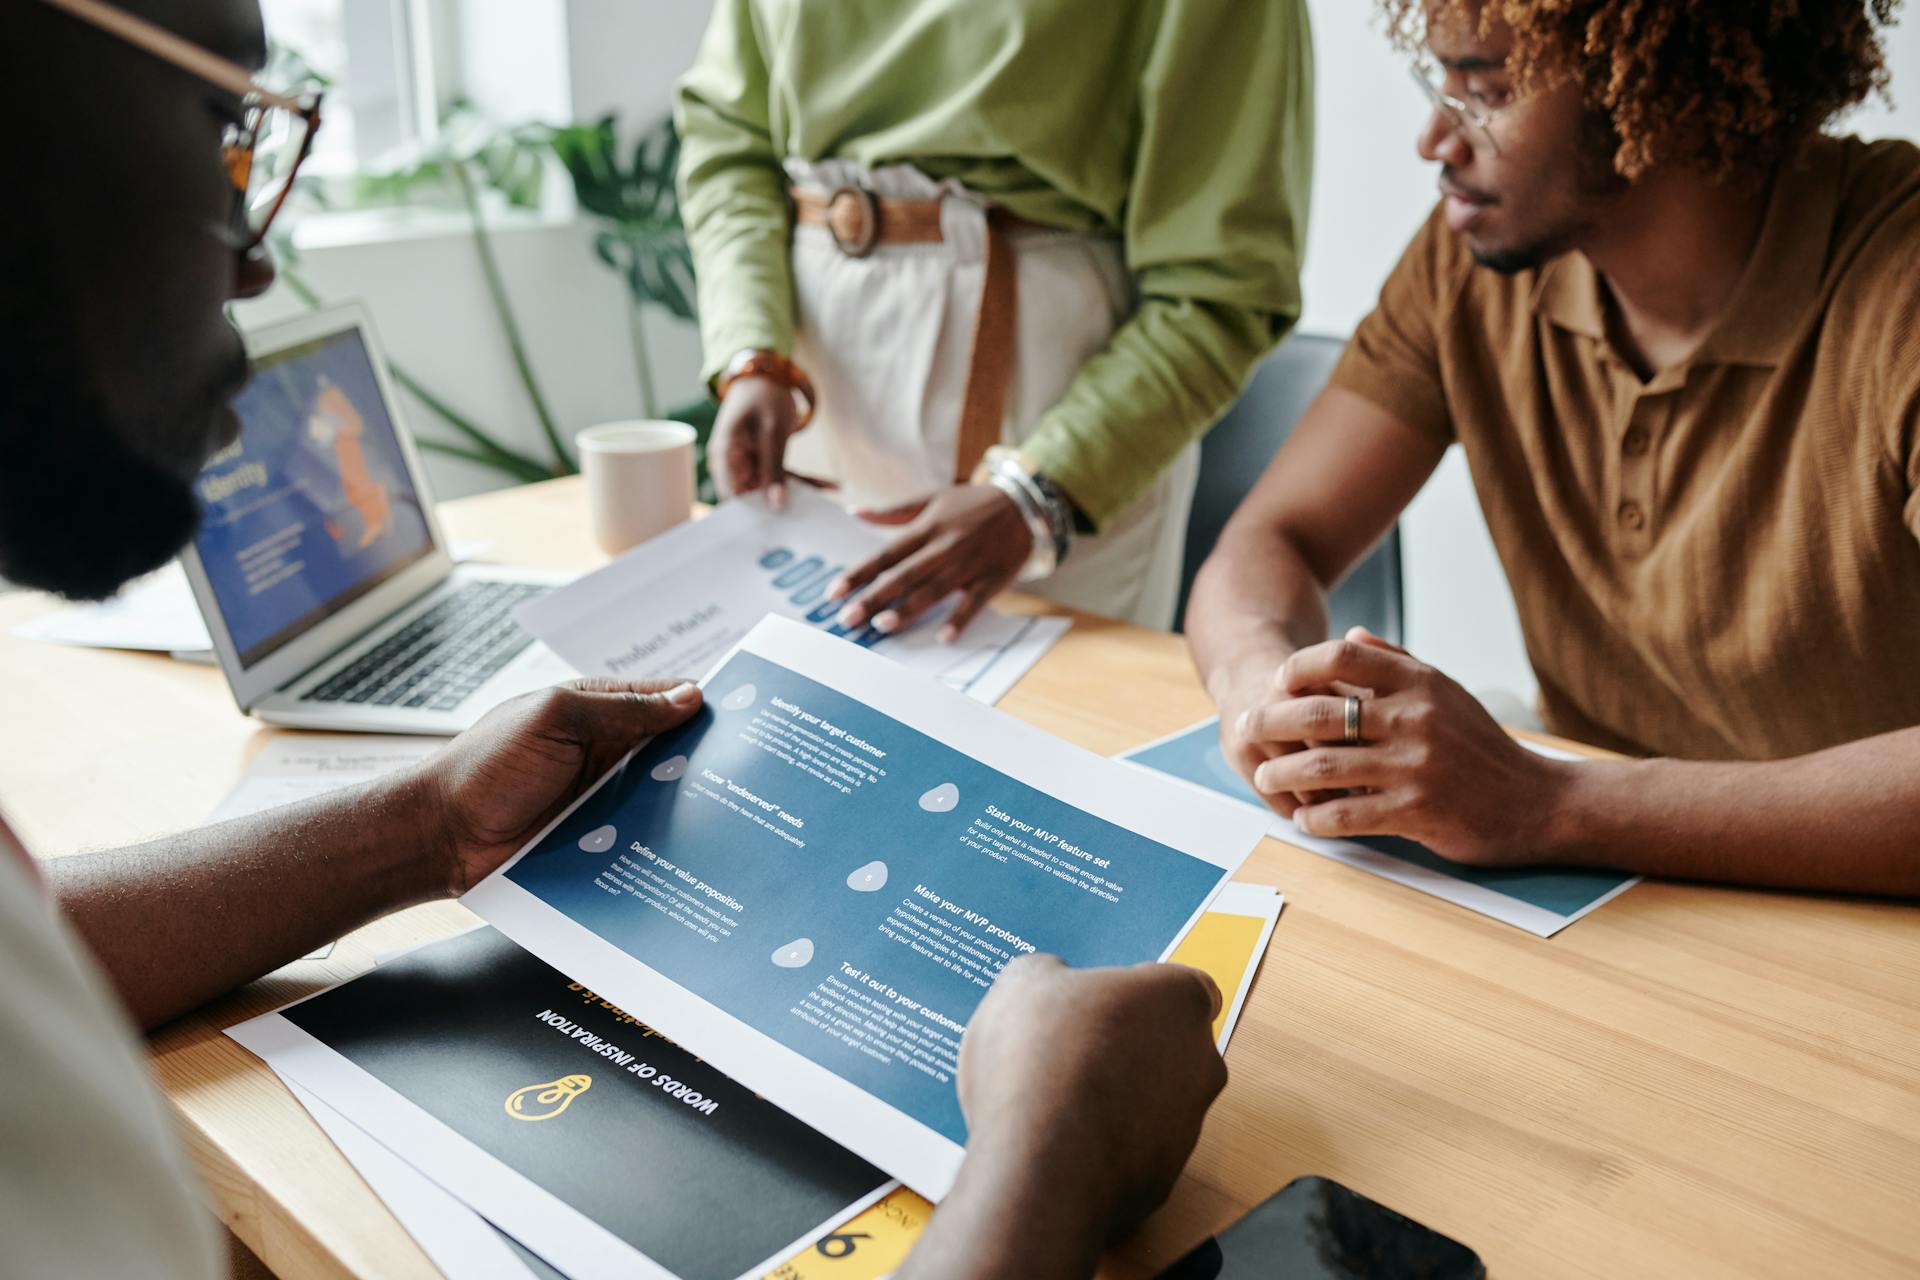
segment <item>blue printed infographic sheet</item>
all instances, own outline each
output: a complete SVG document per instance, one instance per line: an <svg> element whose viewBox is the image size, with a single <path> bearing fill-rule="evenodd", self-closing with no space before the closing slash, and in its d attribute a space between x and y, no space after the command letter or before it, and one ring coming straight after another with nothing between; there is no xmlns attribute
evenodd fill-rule
<svg viewBox="0 0 1920 1280"><path fill-rule="evenodd" d="M1476 911L1539 936L1548 937L1631 887L1640 877L1607 870L1551 867L1479 868L1453 863L1414 841L1393 837L1368 837L1350 840L1330 839L1303 834L1293 823L1268 809L1258 795L1225 760L1218 743L1218 718L1212 718L1125 754L1120 759L1231 799L1265 816L1278 839ZM1521 746L1553 758L1574 759L1569 754L1522 740Z"/></svg>
<svg viewBox="0 0 1920 1280"><path fill-rule="evenodd" d="M466 904L540 958L627 1008L734 1078L934 1200L946 1194L967 1137L955 1089L960 1035L1002 966L1024 951L1054 952L1075 965L1121 965L1166 957L1266 832L1262 815L1083 752L866 651L785 619L765 619L706 679L707 703L691 722L642 746L519 855L466 896Z"/></svg>

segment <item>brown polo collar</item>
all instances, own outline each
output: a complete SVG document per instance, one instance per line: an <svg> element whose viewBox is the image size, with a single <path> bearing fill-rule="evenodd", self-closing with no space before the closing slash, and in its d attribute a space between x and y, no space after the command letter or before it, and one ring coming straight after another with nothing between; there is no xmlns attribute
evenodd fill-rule
<svg viewBox="0 0 1920 1280"><path fill-rule="evenodd" d="M1750 261L1719 324L1684 365L1709 364L1777 365L1817 302L1830 253L1839 197L1841 149L1831 138L1812 139L1794 159L1783 164L1773 184L1761 233ZM1542 267L1531 297L1534 310L1562 329L1606 342L1605 308L1599 275L1585 255L1573 251Z"/></svg>

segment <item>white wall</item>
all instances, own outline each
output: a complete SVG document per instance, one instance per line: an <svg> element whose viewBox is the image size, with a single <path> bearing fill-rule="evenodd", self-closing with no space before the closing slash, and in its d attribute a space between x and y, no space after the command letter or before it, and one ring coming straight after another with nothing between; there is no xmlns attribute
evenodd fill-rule
<svg viewBox="0 0 1920 1280"><path fill-rule="evenodd" d="M1304 277L1303 330L1344 336L1364 316L1401 249L1434 203L1434 173L1414 152L1413 138L1424 116L1423 97L1373 21L1373 6L1360 0L1308 0L1315 28L1317 66L1317 166ZM1409 646L1477 691L1500 689L1531 703L1535 686L1524 652L1512 599L1491 544L1460 451L1455 447L1403 519ZM1896 107L1874 102L1841 125L1868 137L1920 135L1920 14L1910 13L1888 40Z"/></svg>
<svg viewBox="0 0 1920 1280"><path fill-rule="evenodd" d="M356 230L341 242L303 244L298 271L328 300L358 299L367 305L390 359L471 419L520 451L548 457L533 407L514 372L510 352L486 292L472 240L457 217L450 215L400 232ZM638 415L638 393L627 337L623 284L594 259L585 230L569 224L551 225L531 219L493 232L498 260L545 394L563 431L569 433L596 422ZM436 497L463 496L512 483L500 473L429 453L425 462ZM237 309L243 327L253 327L306 310L282 284L265 298ZM422 438L459 439L422 406L403 393L403 411L412 430Z"/></svg>
<svg viewBox="0 0 1920 1280"><path fill-rule="evenodd" d="M592 118L610 110L618 112L624 124L651 122L670 111L674 82L691 63L711 9L710 0L567 0L570 50L576 108L582 118Z"/></svg>

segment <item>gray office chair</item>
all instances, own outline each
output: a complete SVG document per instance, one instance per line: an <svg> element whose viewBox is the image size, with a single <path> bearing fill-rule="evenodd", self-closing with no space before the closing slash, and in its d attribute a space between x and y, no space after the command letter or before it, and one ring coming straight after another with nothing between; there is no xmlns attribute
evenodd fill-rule
<svg viewBox="0 0 1920 1280"><path fill-rule="evenodd" d="M1296 334L1285 340L1260 366L1234 406L1204 437L1197 485L1187 535L1179 610L1174 629L1183 630L1186 604L1195 576L1227 521L1329 377L1345 343L1334 339ZM1358 624L1395 643L1403 643L1404 611L1398 526L1330 593L1330 634L1337 635Z"/></svg>

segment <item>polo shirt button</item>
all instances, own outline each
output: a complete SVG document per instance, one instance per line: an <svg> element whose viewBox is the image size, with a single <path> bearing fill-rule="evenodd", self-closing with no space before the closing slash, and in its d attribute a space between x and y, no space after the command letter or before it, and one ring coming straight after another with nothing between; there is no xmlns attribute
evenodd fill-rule
<svg viewBox="0 0 1920 1280"><path fill-rule="evenodd" d="M1641 507L1635 502L1630 501L1621 503L1617 514L1620 524L1628 530L1636 532L1642 529L1645 523L1645 515Z"/></svg>
<svg viewBox="0 0 1920 1280"><path fill-rule="evenodd" d="M1646 453L1649 445L1649 435L1643 428L1635 427L1627 431L1622 442L1623 452L1630 457L1637 457Z"/></svg>

